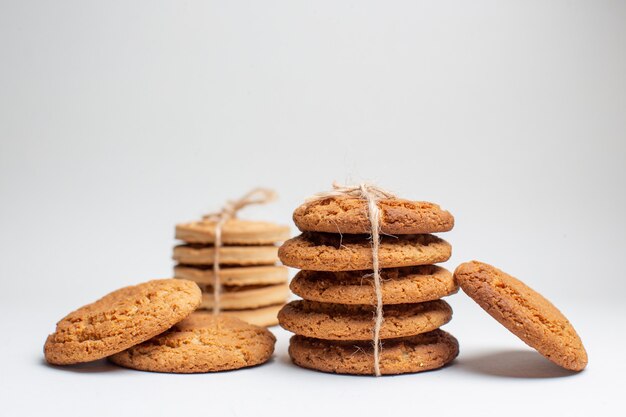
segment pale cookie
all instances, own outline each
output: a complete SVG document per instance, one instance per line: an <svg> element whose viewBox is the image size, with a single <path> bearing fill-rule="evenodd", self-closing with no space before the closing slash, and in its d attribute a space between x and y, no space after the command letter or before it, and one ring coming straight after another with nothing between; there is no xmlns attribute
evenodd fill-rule
<svg viewBox="0 0 626 417"><path fill-rule="evenodd" d="M283 264L299 269L321 271L339 271L366 270L372 268L372 247L367 235L343 235L324 233L305 232L299 236L288 240L280 247L278 255ZM380 268L388 268L431 264L446 261L451 257L451 247L449 243L433 235L422 234L420 235L404 235L396 237L382 236L378 254Z"/></svg>
<svg viewBox="0 0 626 417"><path fill-rule="evenodd" d="M224 287L220 297L220 308L226 310L234 310L256 308L285 302L289 297L289 289L287 284L281 284L266 286L236 287ZM214 300L212 288L206 288L202 295L202 302L200 308L207 309L212 309L214 305Z"/></svg>
<svg viewBox="0 0 626 417"><path fill-rule="evenodd" d="M278 260L277 253L279 248L275 246L224 246L219 249L219 265L235 265L239 266L256 265L274 265ZM174 248L173 259L181 264L194 265L212 265L214 261L214 252L215 248L211 246L187 245L179 245Z"/></svg>
<svg viewBox="0 0 626 417"><path fill-rule="evenodd" d="M459 265L454 274L464 292L477 302L488 313L509 330L548 359L566 369L577 371L583 370L588 362L587 353L580 338L567 318L549 301L519 280L488 264L473 261Z"/></svg>
<svg viewBox="0 0 626 417"><path fill-rule="evenodd" d="M249 324L233 317L220 316L204 313L193 313L190 317L175 325L172 329L149 340L110 357L112 362L125 367L145 371L175 373L199 373L231 370L258 365L266 362L272 356L276 339L267 329Z"/></svg>
<svg viewBox="0 0 626 417"><path fill-rule="evenodd" d="M222 227L221 239L223 244L228 245L266 245L284 241L289 238L290 230L288 226L280 225L268 222L242 220L240 219L229 219ZM201 221L176 225L176 238L188 243L213 244L215 240L216 221L203 220Z"/></svg>
<svg viewBox="0 0 626 417"><path fill-rule="evenodd" d="M330 303L349 304L376 304L376 296L373 284L372 270L366 271L329 272L319 271L299 271L291 282L290 287L295 294L307 300ZM445 269L434 265L424 265L421 266L386 269L381 270L382 286L382 299L384 304L417 303L434 300L456 293L458 288L451 273Z"/></svg>
<svg viewBox="0 0 626 417"><path fill-rule="evenodd" d="M459 351L458 342L453 336L442 330L433 331L410 337L383 341L379 362L381 374L388 375L421 372L441 368L456 358ZM336 341L321 340L296 335L290 339L289 354L293 362L297 365L306 368L326 372L343 374L364 375L374 375L374 362L372 342Z"/></svg>
<svg viewBox="0 0 626 417"><path fill-rule="evenodd" d="M302 231L354 234L361 234L370 233L371 227L366 199L344 196L328 197L304 203L293 212L293 219L297 227ZM395 199L383 199L376 202L380 212L380 233L395 235L402 234L420 234L450 231L454 225L454 218L449 212L441 209L438 205L427 202L412 201L393 198Z"/></svg>
<svg viewBox="0 0 626 417"><path fill-rule="evenodd" d="M302 300L297 300L285 305L278 315L279 323L284 329L299 335L321 339L336 340L372 340L375 312L375 306L333 304ZM449 305L443 300L438 300L417 304L400 304L383 306L383 322L380 332L380 338L385 339L411 336L431 331L449 322L452 317L452 311Z"/></svg>
<svg viewBox="0 0 626 417"><path fill-rule="evenodd" d="M58 322L55 333L48 336L44 348L45 358L50 364L64 365L97 360L121 351L151 338L163 332L186 317L197 308L201 301L201 292L198 286L190 281L174 279L152 280L142 284L126 287L113 292L96 301L69 314Z"/></svg>
<svg viewBox="0 0 626 417"><path fill-rule="evenodd" d="M254 325L268 327L278 324L277 314L284 304L277 304L275 305L267 306L253 309L231 310L223 310L219 313L225 316L232 316Z"/></svg>
<svg viewBox="0 0 626 417"><path fill-rule="evenodd" d="M227 267L220 267L219 277L222 285L233 286L268 285L288 282L288 271L286 267L270 265L270 266ZM178 265L174 269L174 274L176 278L187 279L203 285L212 285L214 282L213 267L206 267Z"/></svg>

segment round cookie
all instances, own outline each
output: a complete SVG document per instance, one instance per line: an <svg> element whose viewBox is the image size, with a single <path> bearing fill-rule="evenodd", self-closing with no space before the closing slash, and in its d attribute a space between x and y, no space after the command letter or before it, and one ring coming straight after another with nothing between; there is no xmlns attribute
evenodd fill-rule
<svg viewBox="0 0 626 417"><path fill-rule="evenodd" d="M575 371L583 370L588 362L587 353L580 338L571 324L563 314L549 301L519 280L492 266L478 261L472 261L460 265L455 271L454 275L464 292L478 303L482 308L519 338L551 361L564 368Z"/></svg>
<svg viewBox="0 0 626 417"><path fill-rule="evenodd" d="M251 324L259 326L269 327L278 324L277 314L284 304L278 304L269 306L252 309L232 310L222 310L219 314L226 316L232 316Z"/></svg>
<svg viewBox="0 0 626 417"><path fill-rule="evenodd" d="M110 357L112 362L125 367L145 371L175 373L199 373L231 370L258 365L266 362L272 356L276 339L267 329L246 323L234 317L216 316L209 313L194 313L188 318L177 324L170 330L149 340Z"/></svg>
<svg viewBox="0 0 626 417"><path fill-rule="evenodd" d="M175 279L161 279L123 288L115 291L92 303L82 307L63 318L57 324L55 333L48 336L44 348L45 358L49 363L57 365L66 365L97 360L121 351L158 335L186 317L196 309L201 301L201 291L195 282Z"/></svg>
<svg viewBox="0 0 626 417"><path fill-rule="evenodd" d="M280 225L268 222L242 220L236 218L226 221L222 227L222 243L226 245L266 245L283 241L289 238L290 230L288 226ZM205 220L176 225L176 238L188 243L211 244L215 243L215 234L216 222L214 221Z"/></svg>
<svg viewBox="0 0 626 417"><path fill-rule="evenodd" d="M219 261L220 265L235 265L239 266L256 265L274 265L278 260L277 253L279 248L275 246L224 246L219 249ZM215 248L211 246L189 245L179 245L174 248L173 259L181 264L192 265L212 265L214 260L214 252Z"/></svg>
<svg viewBox="0 0 626 417"><path fill-rule="evenodd" d="M341 235L337 234L305 232L299 236L288 240L280 247L278 255L283 264L299 269L321 271L342 271L363 270L372 269L372 250L369 236L359 235ZM388 268L431 264L446 261L451 257L451 247L449 243L433 235L425 234L420 235L382 236L379 248L379 263L381 268Z"/></svg>
<svg viewBox="0 0 626 417"><path fill-rule="evenodd" d="M372 271L363 271L328 272L320 271L299 271L291 282L290 287L295 294L307 300L330 303L349 304L376 304L376 297L373 285ZM408 303L417 303L439 299L457 292L458 288L451 273L444 268L434 265L385 269L381 270L382 286L382 300L385 305Z"/></svg>
<svg viewBox="0 0 626 417"><path fill-rule="evenodd" d="M306 202L296 209L293 214L293 219L297 227L302 231L354 234L369 234L371 229L366 200L347 196L335 196ZM378 200L377 205L380 211L380 233L393 235L404 234L420 234L450 231L454 225L454 218L449 212L441 209L438 205L427 202L412 201L394 198Z"/></svg>
<svg viewBox="0 0 626 417"><path fill-rule="evenodd" d="M224 287L220 297L220 308L226 310L234 310L256 308L285 302L289 297L289 286L285 283L276 285L264 286L238 287ZM200 308L207 309L212 309L214 304L214 299L212 289L207 288L202 295L202 302Z"/></svg>
<svg viewBox="0 0 626 417"><path fill-rule="evenodd" d="M457 357L459 349L457 340L451 335L444 331L438 330L406 338L384 340L380 356L380 366L381 374L388 375L422 372L443 367ZM326 372L343 374L364 375L374 375L373 350L371 342L337 341L320 340L296 335L290 339L289 354L293 362L297 365L306 368Z"/></svg>
<svg viewBox="0 0 626 417"><path fill-rule="evenodd" d="M296 334L319 339L334 340L372 340L375 311L375 306L333 304L302 300L291 302L283 307L279 313L278 317L280 325L285 329ZM417 304L400 304L383 306L383 322L380 332L380 339L386 339L411 336L431 331L449 322L452 316L452 311L449 305L443 300L438 300Z"/></svg>
<svg viewBox="0 0 626 417"><path fill-rule="evenodd" d="M283 283L288 281L288 271L286 267L282 266L269 265L269 266L228 267L220 267L220 281L223 285L230 286L269 285ZM214 282L213 267L193 267L182 265L177 265L174 269L174 274L176 278L187 279L203 285L212 285Z"/></svg>

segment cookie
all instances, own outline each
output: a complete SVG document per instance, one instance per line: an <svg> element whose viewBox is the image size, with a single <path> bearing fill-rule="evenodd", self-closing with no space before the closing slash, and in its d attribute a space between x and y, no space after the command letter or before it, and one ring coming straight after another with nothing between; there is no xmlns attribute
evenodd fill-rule
<svg viewBox="0 0 626 417"><path fill-rule="evenodd" d="M258 365L266 362L272 356L276 339L267 329L246 323L234 317L216 316L206 313L193 313L190 317L175 325L172 329L149 340L110 357L111 362L124 367L145 371L175 373L199 373L231 370Z"/></svg>
<svg viewBox="0 0 626 417"><path fill-rule="evenodd" d="M234 287L224 287L220 297L220 308L226 310L232 310L256 308L285 302L289 296L289 292L288 285L285 283L276 285L266 286ZM200 308L207 309L212 309L214 304L214 300L212 288L206 288L202 295L202 302Z"/></svg>
<svg viewBox="0 0 626 417"><path fill-rule="evenodd" d="M221 310L220 315L235 317L246 322L254 325L267 327L278 324L277 314L284 304L280 304L272 305L253 309L231 310Z"/></svg>
<svg viewBox="0 0 626 417"><path fill-rule="evenodd" d="M278 255L283 264L299 269L321 271L339 271L366 270L372 268L372 250L369 236L359 235L341 235L337 234L305 232L299 236L288 240L280 247ZM451 247L449 243L433 235L425 234L420 235L382 236L379 251L379 263L381 268L388 268L431 264L448 260L451 255Z"/></svg>
<svg viewBox="0 0 626 417"><path fill-rule="evenodd" d="M366 271L327 272L321 271L300 271L291 282L290 289L297 295L307 300L330 303L349 304L376 304L376 298L373 285L372 270ZM456 293L458 288L451 273L445 269L434 265L424 265L414 267L394 268L381 270L383 304L417 303L434 300Z"/></svg>
<svg viewBox="0 0 626 417"><path fill-rule="evenodd" d="M233 286L268 285L283 283L288 282L288 271L286 267L270 265L270 266L229 267L220 267L219 277L222 285ZM195 282L199 284L210 285L214 283L213 267L206 267L178 265L174 269L174 274L176 278L187 279Z"/></svg>
<svg viewBox="0 0 626 417"><path fill-rule="evenodd" d="M443 367L457 357L459 351L458 342L453 336L442 330L433 331L410 337L385 340L380 355L380 366L381 374L387 375L422 372ZM374 371L373 349L371 342L337 341L322 340L295 335L290 339L289 354L293 362L297 365L306 368L326 372L343 374L364 375L372 375Z"/></svg>
<svg viewBox="0 0 626 417"><path fill-rule="evenodd" d="M347 196L338 196L325 198L304 203L293 212L293 219L297 227L302 231L324 232L350 234L369 234L371 229L366 200ZM393 198L380 200L377 204L380 211L380 233L393 235L404 234L423 234L450 231L454 225L454 218L448 211L442 210L437 204Z"/></svg>
<svg viewBox="0 0 626 417"><path fill-rule="evenodd" d="M65 365L97 360L116 353L149 339L163 332L185 318L197 308L201 301L201 291L194 282L175 279L152 280L142 284L126 287L115 291L92 303L82 307L63 318L57 324L55 333L48 336L44 348L45 358L50 364Z"/></svg>
<svg viewBox="0 0 626 417"><path fill-rule="evenodd" d="M298 300L285 305L278 314L279 324L285 329L299 335L320 339L337 340L372 340L375 311L375 306L333 304L302 300ZM411 336L433 330L447 323L452 318L452 311L449 305L443 300L438 300L417 304L400 304L384 306L383 323L380 332L380 338L385 339Z"/></svg>
<svg viewBox="0 0 626 417"><path fill-rule="evenodd" d="M219 265L235 265L239 266L256 265L274 265L278 260L277 253L279 249L275 246L224 246L219 249ZM211 246L191 245L179 245L174 248L173 259L181 264L194 265L213 265L214 253L215 248Z"/></svg>
<svg viewBox="0 0 626 417"><path fill-rule="evenodd" d="M583 370L588 362L587 353L580 338L569 321L551 302L519 280L492 266L481 262L473 261L459 265L454 274L463 291L499 322L528 345L556 364L567 369L577 371Z"/></svg>
<svg viewBox="0 0 626 417"><path fill-rule="evenodd" d="M290 230L288 226L280 225L268 222L242 220L237 218L226 221L222 227L222 233L221 237L223 245L268 245L283 241L289 238ZM176 226L176 238L188 243L211 244L215 243L215 234L216 222L205 220L202 221L180 224Z"/></svg>

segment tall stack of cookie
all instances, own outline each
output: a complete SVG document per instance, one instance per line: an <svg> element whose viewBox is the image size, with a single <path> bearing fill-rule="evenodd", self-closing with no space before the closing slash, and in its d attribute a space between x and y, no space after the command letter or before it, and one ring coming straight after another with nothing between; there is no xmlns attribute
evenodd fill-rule
<svg viewBox="0 0 626 417"><path fill-rule="evenodd" d="M211 310L227 316L234 316L255 325L268 326L277 324L277 313L286 302L289 296L287 268L278 264L278 244L289 238L289 227L268 222L242 220L235 217L233 213L224 218L221 212L216 215L209 215L199 221L176 225L176 238L185 243L174 247L173 259L178 263L174 269L175 277L196 282L202 290L202 302L199 309ZM218 299L216 304L216 285L218 285ZM232 209L227 205L227 212Z"/></svg>
<svg viewBox="0 0 626 417"><path fill-rule="evenodd" d="M439 368L453 360L458 355L458 344L455 338L439 328L451 319L452 309L442 298L459 290L450 272L434 264L448 260L451 254L451 245L431 233L450 231L455 223L452 215L435 204L400 199L374 187L363 185L352 189L336 187L334 191L316 196L296 209L292 218L303 234L285 242L279 250L279 257L285 265L301 269L291 283L292 291L304 299L288 303L279 313L280 326L296 334L290 341L289 353L294 363L302 367L328 372L352 374L396 374L416 372Z"/></svg>

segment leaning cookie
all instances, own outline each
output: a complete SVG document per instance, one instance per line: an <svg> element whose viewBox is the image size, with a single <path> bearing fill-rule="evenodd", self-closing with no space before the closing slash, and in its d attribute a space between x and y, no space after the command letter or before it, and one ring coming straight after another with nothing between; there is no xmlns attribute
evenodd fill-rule
<svg viewBox="0 0 626 417"><path fill-rule="evenodd" d="M364 199L346 196L334 196L310 201L303 204L294 211L293 219L297 227L302 231L354 234L363 234L370 233L371 227L368 215L367 203ZM386 234L418 234L446 232L452 229L454 225L454 218L449 212L432 203L393 198L380 200L376 203L380 211L380 232Z"/></svg>
<svg viewBox="0 0 626 417"><path fill-rule="evenodd" d="M170 330L154 338L114 355L109 358L113 363L129 368L145 371L171 373L201 373L233 370L258 365L267 362L273 353L276 339L272 333L266 329L246 323L236 318L208 313L193 313L190 317L177 324Z"/></svg>
<svg viewBox="0 0 626 417"><path fill-rule="evenodd" d="M569 321L551 302L519 280L492 266L481 262L471 261L460 265L453 274L464 292L473 299L486 311L509 330L548 359L566 369L577 371L583 370L588 362L587 353L579 336Z"/></svg>
<svg viewBox="0 0 626 417"><path fill-rule="evenodd" d="M382 375L387 375L422 372L443 367L457 357L459 350L458 342L453 336L441 330L434 331L410 337L385 340L381 351L379 364ZM374 371L374 361L371 342L337 341L322 340L296 335L291 338L289 349L289 354L295 364L305 368L331 373L361 375L372 375Z"/></svg>
<svg viewBox="0 0 626 417"><path fill-rule="evenodd" d="M288 240L279 248L278 255L283 264L292 267L305 270L324 271L340 271L363 270L372 269L372 249L369 240L362 235L341 235L337 234L305 232L299 236ZM431 264L446 261L451 257L451 246L448 242L433 235L425 234L416 235L382 236L378 254L380 268L389 268Z"/></svg>
<svg viewBox="0 0 626 417"><path fill-rule="evenodd" d="M97 360L124 350L132 346L145 341L163 332L185 318L197 308L201 301L201 292L198 286L191 281L176 279L162 279L120 289L109 294L104 297L69 314L57 323L56 331L47 338L44 348L45 358L49 363L57 365L66 365Z"/></svg>

